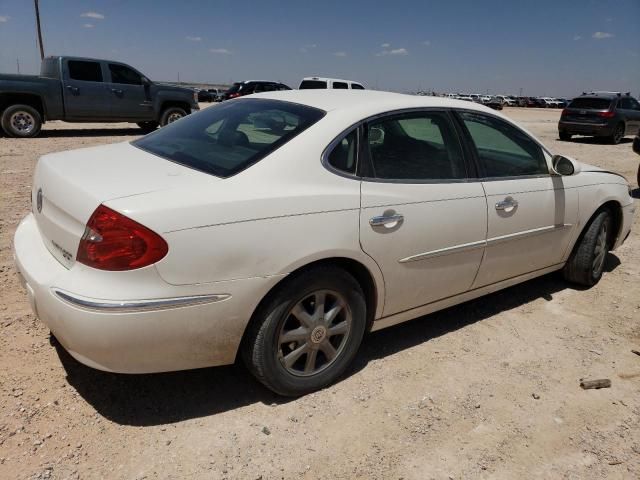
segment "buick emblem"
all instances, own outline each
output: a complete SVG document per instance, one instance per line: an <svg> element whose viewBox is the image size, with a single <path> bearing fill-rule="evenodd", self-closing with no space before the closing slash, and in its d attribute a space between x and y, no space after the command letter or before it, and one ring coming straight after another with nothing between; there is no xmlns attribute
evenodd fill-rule
<svg viewBox="0 0 640 480"><path fill-rule="evenodd" d="M38 213L41 213L42 209L43 201L43 195L42 188L39 188L37 192L36 199L36 206Z"/></svg>

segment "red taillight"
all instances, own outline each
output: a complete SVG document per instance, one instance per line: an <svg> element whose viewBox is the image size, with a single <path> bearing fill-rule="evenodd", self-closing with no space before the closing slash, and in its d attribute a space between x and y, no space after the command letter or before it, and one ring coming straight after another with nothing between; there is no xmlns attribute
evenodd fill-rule
<svg viewBox="0 0 640 480"><path fill-rule="evenodd" d="M228 95L230 96L229 97L230 99L238 97L241 94L237 93L232 93Z"/></svg>
<svg viewBox="0 0 640 480"><path fill-rule="evenodd" d="M615 116L615 112L611 111L607 111L603 112L598 112L597 116L604 118L612 118Z"/></svg>
<svg viewBox="0 0 640 480"><path fill-rule="evenodd" d="M561 115L562 116L566 116L567 114L568 113L566 108L562 110Z"/></svg>
<svg viewBox="0 0 640 480"><path fill-rule="evenodd" d="M101 204L94 212L88 222L78 248L77 260L82 263L91 267L103 270L114 271L130 270L144 267L155 263L164 257L168 251L168 246L164 239L146 227Z"/></svg>

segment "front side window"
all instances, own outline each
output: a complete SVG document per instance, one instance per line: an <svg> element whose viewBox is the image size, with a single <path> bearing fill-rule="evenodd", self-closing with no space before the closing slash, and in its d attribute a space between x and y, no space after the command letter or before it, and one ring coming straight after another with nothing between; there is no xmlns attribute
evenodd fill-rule
<svg viewBox="0 0 640 480"><path fill-rule="evenodd" d="M101 82L103 81L100 63L96 62L71 60L68 63L69 77L75 80L93 82Z"/></svg>
<svg viewBox="0 0 640 480"><path fill-rule="evenodd" d="M348 84L344 82L333 82L333 89L348 89Z"/></svg>
<svg viewBox="0 0 640 480"><path fill-rule="evenodd" d="M467 175L459 140L447 116L439 112L426 112L395 116L375 121L368 126L368 145L374 178L385 179L430 181L429 180L465 179Z"/></svg>
<svg viewBox="0 0 640 480"><path fill-rule="evenodd" d="M328 156L328 163L336 169L351 174L355 174L356 170L357 148L357 129L348 134L336 145Z"/></svg>
<svg viewBox="0 0 640 480"><path fill-rule="evenodd" d="M506 122L495 117L477 113L467 112L460 112L461 117L474 143L481 168L485 177L504 177L548 174L548 168L542 149L536 142L523 132Z"/></svg>
<svg viewBox="0 0 640 480"><path fill-rule="evenodd" d="M226 102L215 108L206 109L196 114L191 115L131 143L136 147L176 163L223 178L234 175L256 163L320 120L325 114L323 110L287 102L262 99L243 99L232 102Z"/></svg>
<svg viewBox="0 0 640 480"><path fill-rule="evenodd" d="M124 84L137 85L142 85L142 77L136 72L127 66L115 64L109 64L109 70L111 75L111 79L112 83Z"/></svg>

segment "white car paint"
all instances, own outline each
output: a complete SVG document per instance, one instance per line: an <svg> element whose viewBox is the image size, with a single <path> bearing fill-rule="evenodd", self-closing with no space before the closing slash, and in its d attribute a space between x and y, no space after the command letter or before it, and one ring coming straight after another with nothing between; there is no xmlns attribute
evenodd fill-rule
<svg viewBox="0 0 640 480"><path fill-rule="evenodd" d="M125 143L45 155L37 162L32 195L34 210L19 224L14 241L15 261L24 280L33 310L77 360L99 369L130 373L166 371L233 363L246 326L260 301L291 272L321 259L346 258L363 266L373 278L375 293L372 331L562 268L586 222L605 201L619 203L622 219L614 247L619 246L630 230L634 207L624 178L583 164L574 176L549 175L532 178L417 184L363 181L330 171L321 160L326 148L349 127L369 117L396 110L428 108L474 110L515 124L501 114L476 103L448 99L375 92L326 91L304 90L252 95L257 98L283 100L320 108L328 112L324 118L256 164L234 176L222 179L175 164ZM102 203L160 234L169 245L169 253L156 264L136 270L119 272L97 270L75 261L79 239L92 212ZM182 307L111 312L104 306L202 296L203 302ZM374 228L368 221L390 210L403 214L403 222ZM510 196L519 201L517 215L501 216L492 206ZM36 210L40 188L43 193L42 214ZM99 308L83 305L82 301L98 304ZM60 292L76 300L70 302Z"/></svg>

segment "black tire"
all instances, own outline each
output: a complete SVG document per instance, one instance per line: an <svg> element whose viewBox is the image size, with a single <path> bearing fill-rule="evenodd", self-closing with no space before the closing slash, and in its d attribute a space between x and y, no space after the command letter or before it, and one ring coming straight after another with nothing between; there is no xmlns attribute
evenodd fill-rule
<svg viewBox="0 0 640 480"><path fill-rule="evenodd" d="M625 131L625 125L621 122L616 125L616 126L612 135L608 137L609 143L615 145L619 144L624 137Z"/></svg>
<svg viewBox="0 0 640 480"><path fill-rule="evenodd" d="M154 121L149 121L145 122L138 122L137 124L140 129L146 134L151 132L157 129L159 125L159 123Z"/></svg>
<svg viewBox="0 0 640 480"><path fill-rule="evenodd" d="M563 273L566 280L582 285L589 286L593 286L599 281L602 276L607 253L610 247L610 242L613 224L611 215L609 211L605 209L598 212L594 215L586 227L574 248L564 268ZM602 259L598 260L598 255L602 250L602 236L604 236L604 251Z"/></svg>
<svg viewBox="0 0 640 480"><path fill-rule="evenodd" d="M7 107L2 114L0 121L2 128L7 136L19 138L29 138L37 136L40 133L42 125L42 118L39 112L31 106L18 104Z"/></svg>
<svg viewBox="0 0 640 480"><path fill-rule="evenodd" d="M571 141L572 135L572 134L566 132L560 131L559 133L559 137L561 141Z"/></svg>
<svg viewBox="0 0 640 480"><path fill-rule="evenodd" d="M179 107L167 107L162 113L160 120L160 125L164 127L168 124L181 118L186 116L187 112L183 108Z"/></svg>
<svg viewBox="0 0 640 480"><path fill-rule="evenodd" d="M345 271L336 267L320 266L291 276L258 308L247 331L240 350L245 364L251 373L268 388L278 394L285 396L297 396L306 394L325 387L337 380L353 360L361 343L366 327L366 304L363 292L357 281ZM290 371L294 366L285 366L285 357L301 347L312 346L317 339L311 338L318 327L305 329L309 332L308 338L292 341L282 340L281 334L292 320L296 321L297 317L292 312L293 308L312 298L316 299L313 292L331 291L342 296L345 306L335 318L341 315L340 324L346 321L347 315L351 315L350 327L347 333L331 338L328 333L322 337L323 343L333 338L341 343L334 350L336 356L331 360L322 353L323 349L316 343L313 363L315 368L318 359L328 362L316 372L295 374ZM297 361L305 360L305 372L308 353L296 356ZM323 313L326 306L323 302Z"/></svg>

